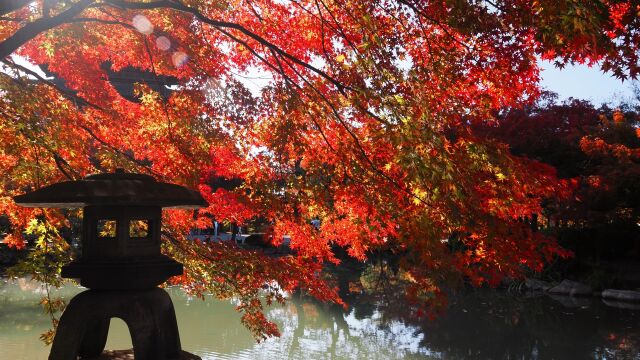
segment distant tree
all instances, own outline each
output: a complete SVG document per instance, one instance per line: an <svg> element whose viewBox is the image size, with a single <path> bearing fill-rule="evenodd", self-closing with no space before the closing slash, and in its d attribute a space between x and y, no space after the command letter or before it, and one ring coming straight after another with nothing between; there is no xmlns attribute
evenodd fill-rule
<svg viewBox="0 0 640 360"><path fill-rule="evenodd" d="M552 94L546 94L538 104L524 109L511 109L504 111L498 122L482 127L487 136L495 137L509 144L513 153L535 159L555 167L560 178L573 184L571 193L567 197L547 200L539 219L553 232L559 235L562 244L575 251L579 262L593 263L602 260L640 259L640 160L640 102L620 105L614 109L606 105L596 108L589 102L577 100L558 103Z"/></svg>
<svg viewBox="0 0 640 360"><path fill-rule="evenodd" d="M73 255L58 231L69 224L65 212L18 209L11 196L54 182L121 167L198 188L211 204L194 221L192 213L169 211L164 232L164 250L185 263L186 274L175 280L196 293L212 292L222 298L237 297L244 323L259 337L277 334L277 328L263 316L260 294L266 292L268 301L282 299L281 292L301 288L323 300L339 301L336 292L320 274L324 262L339 262L332 249L345 248L349 255L363 261L372 250L385 248L401 257L398 265L408 281L407 294L419 304L442 299L442 288L467 281L477 285L498 284L504 276L520 277L526 269L537 271L557 256L568 255L554 240L532 229L520 219L542 212L540 202L562 191L551 166L509 153L508 146L477 134L469 124L496 120L498 110L532 104L540 93L538 58L556 61L558 66L576 62L598 65L622 79L638 76L639 22L637 1L515 0L478 1L352 0L160 0L146 1L104 0L2 1L0 24L0 121L1 213L11 220L12 231L3 241L17 247L24 246L24 228L40 235L28 271L55 275L60 263ZM184 240L191 227L211 227L211 218L240 224L258 216L273 222L274 240L289 234L295 255L274 259L223 244L204 246ZM147 75L129 94L114 88L113 75L126 69ZM18 57L46 68L65 82L63 86L23 66ZM240 79L265 77L265 86L250 91ZM216 187L214 179L241 179L237 188ZM171 79L172 92L164 95L160 81L148 81L151 73L158 79ZM323 224L318 232L309 222L316 218Z"/></svg>

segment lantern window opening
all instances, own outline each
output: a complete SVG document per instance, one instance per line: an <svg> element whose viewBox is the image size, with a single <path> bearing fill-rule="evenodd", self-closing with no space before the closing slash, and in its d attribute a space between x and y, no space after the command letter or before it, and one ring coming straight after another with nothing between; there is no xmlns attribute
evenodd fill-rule
<svg viewBox="0 0 640 360"><path fill-rule="evenodd" d="M97 237L102 238L109 239L113 239L117 237L117 219L98 219L96 222L96 229Z"/></svg>
<svg viewBox="0 0 640 360"><path fill-rule="evenodd" d="M134 239L144 239L149 237L151 225L151 220L147 219L129 219L129 238Z"/></svg>

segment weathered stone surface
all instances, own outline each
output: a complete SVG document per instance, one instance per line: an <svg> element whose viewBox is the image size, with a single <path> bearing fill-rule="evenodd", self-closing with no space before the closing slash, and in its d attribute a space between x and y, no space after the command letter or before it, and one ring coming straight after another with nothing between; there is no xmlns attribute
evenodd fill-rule
<svg viewBox="0 0 640 360"><path fill-rule="evenodd" d="M640 291L624 290L607 289L602 292L602 297L607 299L611 299L619 301L632 302L640 302Z"/></svg>
<svg viewBox="0 0 640 360"><path fill-rule="evenodd" d="M207 206L208 204L199 192L176 184L166 183L157 181L151 176L143 174L125 173L121 168L114 173L105 173L90 175L80 180L60 182L46 186L32 192L13 197L18 205L28 207L39 207L68 208L92 206L152 206L191 209Z"/></svg>
<svg viewBox="0 0 640 360"><path fill-rule="evenodd" d="M534 279L526 279L525 282L525 287L527 290L534 291L546 291L553 287L554 286L550 283L545 281Z"/></svg>
<svg viewBox="0 0 640 360"><path fill-rule="evenodd" d="M603 297L602 302L608 306L624 309L635 310L640 310L640 302L631 302L621 301L609 299L604 299Z"/></svg>
<svg viewBox="0 0 640 360"><path fill-rule="evenodd" d="M588 285L573 281L568 280L564 279L561 283L554 287L548 290L549 293L554 294L560 294L572 296L591 296L594 290Z"/></svg>
<svg viewBox="0 0 640 360"><path fill-rule="evenodd" d="M114 258L104 260L80 259L62 267L62 277L66 278L79 279L82 286L92 289L101 290L134 290L154 288L173 276L183 274L183 265L165 255L158 254L157 256L147 256L131 257L122 259Z"/></svg>
<svg viewBox="0 0 640 360"><path fill-rule="evenodd" d="M81 360L135 360L133 349L128 350L106 350L100 355L96 357L90 358L85 358ZM203 360L199 356L189 353L183 350L179 359L180 360Z"/></svg>
<svg viewBox="0 0 640 360"><path fill-rule="evenodd" d="M102 353L106 343L110 319L116 317L122 319L128 326L131 336L136 360L181 360L181 347L173 305L169 296L164 290L156 288L151 290L123 291L112 291L90 290L80 293L72 299L61 317L51 349L49 360L76 360L78 356L84 359L98 356Z"/></svg>
<svg viewBox="0 0 640 360"><path fill-rule="evenodd" d="M581 297L576 297L564 295L559 295L547 294L550 298L561 304L563 307L570 308L587 308L592 305L593 299L589 298Z"/></svg>
<svg viewBox="0 0 640 360"><path fill-rule="evenodd" d="M508 277L504 277L501 282L501 285L505 287L510 288L514 286L518 286L520 284L514 278L510 277L506 276Z"/></svg>

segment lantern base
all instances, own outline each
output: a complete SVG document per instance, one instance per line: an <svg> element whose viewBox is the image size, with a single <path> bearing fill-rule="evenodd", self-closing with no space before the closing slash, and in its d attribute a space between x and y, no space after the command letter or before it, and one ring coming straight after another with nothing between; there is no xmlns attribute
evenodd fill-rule
<svg viewBox="0 0 640 360"><path fill-rule="evenodd" d="M60 319L52 345L49 360L76 360L78 356L82 359L127 359L134 358L138 360L195 360L200 358L182 351L174 308L169 294L164 290L156 288L148 290L126 291L111 291L87 290L72 298ZM120 318L127 324L131 337L134 354L124 354L120 357L101 357L115 354L103 351L106 344L111 318Z"/></svg>
<svg viewBox="0 0 640 360"><path fill-rule="evenodd" d="M81 285L90 289L107 290L128 290L153 288L161 284L173 276L182 275L184 265L164 255L158 255L150 257L131 257L125 258L93 259L89 260L81 259L62 267L61 277L66 278L78 279Z"/></svg>
<svg viewBox="0 0 640 360"><path fill-rule="evenodd" d="M86 360L121 360L134 359L134 353L133 348L129 350L105 350L100 356L90 358L86 358ZM182 350L180 360L203 360L198 356Z"/></svg>

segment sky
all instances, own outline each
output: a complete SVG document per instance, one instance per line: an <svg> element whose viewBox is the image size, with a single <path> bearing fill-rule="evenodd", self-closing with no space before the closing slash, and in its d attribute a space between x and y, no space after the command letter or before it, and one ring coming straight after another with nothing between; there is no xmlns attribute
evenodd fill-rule
<svg viewBox="0 0 640 360"><path fill-rule="evenodd" d="M558 69L550 62L540 61L542 69L541 75L542 79L541 84L546 90L550 90L559 94L559 100L564 100L571 97L590 101L596 106L606 103L617 105L625 98L629 99L633 97L632 83L628 81L622 81L602 72L598 67L589 67L585 65L566 66L562 69ZM250 73L236 78L252 91L254 95L258 96L262 88L267 85L272 78L268 73L253 69Z"/></svg>
<svg viewBox="0 0 640 360"><path fill-rule="evenodd" d="M585 65L566 66L562 69L558 69L550 62L540 62L542 70L541 75L542 79L541 84L546 90L550 90L559 94L559 99L564 100L571 97L590 101L597 106L603 103L609 103L615 105L620 103L622 99L633 99L632 81L622 81L602 72L598 67L589 67ZM249 76L243 76L238 79L257 95L264 86L269 83L270 78L268 74L254 70ZM33 66L20 57L13 57L15 61L32 69L40 72L38 68Z"/></svg>
<svg viewBox="0 0 640 360"><path fill-rule="evenodd" d="M611 103L615 104L619 103L621 98L631 98L633 95L632 86L630 81L622 81L602 72L599 68L595 67L590 68L585 65L568 66L563 69L557 69L551 62L540 62L543 70L541 74L542 79L541 83L544 88L558 93L561 100L571 97L587 100L589 100L596 105L603 103Z"/></svg>
<svg viewBox="0 0 640 360"><path fill-rule="evenodd" d="M542 69L541 75L542 79L541 84L546 90L550 90L559 94L559 100L564 100L571 97L590 101L596 106L606 103L616 105L620 103L622 99L629 99L633 98L632 82L628 81L622 81L602 72L598 67L589 67L585 65L566 66L562 69L558 69L551 62L541 61L540 65ZM253 69L248 75L237 78L257 96L262 88L268 84L271 79L270 74Z"/></svg>

